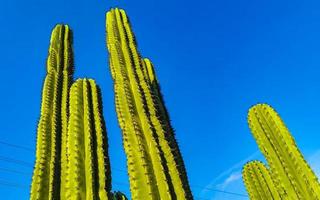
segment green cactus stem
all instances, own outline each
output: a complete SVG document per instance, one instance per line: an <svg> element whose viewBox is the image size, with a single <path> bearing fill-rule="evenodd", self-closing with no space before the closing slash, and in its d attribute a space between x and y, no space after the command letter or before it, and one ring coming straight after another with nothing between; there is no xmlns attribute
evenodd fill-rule
<svg viewBox="0 0 320 200"><path fill-rule="evenodd" d="M258 161L251 161L244 166L242 173L243 179L250 198L252 200L265 200L269 199L276 200L281 200L281 199L277 190L273 182L269 171L265 165L262 162Z"/></svg>
<svg viewBox="0 0 320 200"><path fill-rule="evenodd" d="M66 25L56 25L52 32L47 63L47 74L44 82L42 94L41 112L37 132L36 158L32 181L30 200L59 199L60 191L60 162L61 142L60 137L65 135L67 126L68 116L67 106L69 85L72 80L73 69L72 40L72 34L70 28ZM64 156L62 159L67 160Z"/></svg>
<svg viewBox="0 0 320 200"><path fill-rule="evenodd" d="M260 149L264 155L271 169L271 175L281 197L285 199L292 199L296 200L299 199L304 200L309 199L311 200L320 199L320 187L317 178L307 163L298 149L296 143L278 114L267 104L259 104L254 106L249 110L248 117L249 126L257 142Z"/></svg>
<svg viewBox="0 0 320 200"><path fill-rule="evenodd" d="M124 148L127 156L127 162L130 181L130 186L133 200L148 199L156 200L161 199L172 200L170 199L188 200L193 199L190 189L182 158L177 144L174 135L167 112L164 105L151 62L147 59L142 59L136 47L135 38L131 29L129 21L124 11L116 8L108 12L106 17L107 35L107 45L110 55L110 66L112 77L114 81L115 99L119 123L122 130Z"/></svg>
<svg viewBox="0 0 320 200"><path fill-rule="evenodd" d="M99 199L104 200L112 199L111 186L110 166L107 151L106 129L102 114L102 107L100 91L98 87L92 79L79 79L72 85L70 93L70 115L68 131L67 147L69 150L69 160L67 169L68 181L67 191L66 195L68 200L84 199L89 200Z"/></svg>

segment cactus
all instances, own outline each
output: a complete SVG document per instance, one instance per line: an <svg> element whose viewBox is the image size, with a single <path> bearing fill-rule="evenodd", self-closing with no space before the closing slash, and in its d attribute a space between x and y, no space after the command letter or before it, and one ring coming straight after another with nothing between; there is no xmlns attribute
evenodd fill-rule
<svg viewBox="0 0 320 200"><path fill-rule="evenodd" d="M258 161L251 161L244 166L242 173L244 182L249 195L250 199L255 200L266 200L268 199L279 200L281 199L277 190L271 178L269 170L267 168L262 162Z"/></svg>
<svg viewBox="0 0 320 200"><path fill-rule="evenodd" d="M173 199L193 199L190 189L182 158L177 144L174 135L167 112L164 105L152 64L148 59L142 59L137 49L134 36L131 30L130 24L125 12L118 8L109 10L106 17L107 37L107 45L110 55L110 68L114 84L116 109L120 126L122 130L124 148L127 156L127 162L130 181L130 187L133 200L148 199L164 199L168 200Z"/></svg>
<svg viewBox="0 0 320 200"><path fill-rule="evenodd" d="M276 112L268 105L264 104L259 104L254 106L249 110L248 117L249 126L257 142L260 149L266 158L271 170L271 176L277 188L280 195L283 199L320 199L320 187L316 177L298 149L296 143L283 122Z"/></svg>
<svg viewBox="0 0 320 200"><path fill-rule="evenodd" d="M68 183L66 197L66 199L85 199L89 200L97 199L106 200L111 199L111 195L110 191L111 187L110 165L107 153L106 129L102 114L102 108L100 90L93 80L83 79L79 79L72 85L70 93L70 117L68 131L67 147L69 150L69 160L67 169L68 171L67 175Z"/></svg>
<svg viewBox="0 0 320 200"><path fill-rule="evenodd" d="M53 199L59 199L60 189L60 160L61 142L60 138L66 134L66 130L68 118L68 114L67 107L69 86L72 79L73 69L73 64L72 49L71 45L72 41L72 35L71 31L67 25L57 25L52 32L49 50L49 55L47 61L47 74L44 83L42 94L41 113L37 131L36 159L33 174L30 199L34 200Z"/></svg>

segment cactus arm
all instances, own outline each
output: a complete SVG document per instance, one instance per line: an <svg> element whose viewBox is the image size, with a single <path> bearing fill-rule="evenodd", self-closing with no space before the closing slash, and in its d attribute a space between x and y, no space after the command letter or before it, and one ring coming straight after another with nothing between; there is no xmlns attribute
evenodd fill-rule
<svg viewBox="0 0 320 200"><path fill-rule="evenodd" d="M60 152L61 144L60 137L62 133L61 127L63 123L62 114L66 106L63 100L62 94L67 92L62 85L64 79L63 75L64 65L68 65L65 61L66 59L72 59L71 46L71 41L68 39L72 36L67 25L57 25L52 32L50 41L49 54L47 61L47 73L43 89L41 112L37 133L37 145L36 160L31 189L30 199L58 199L60 192ZM72 71L67 69L69 76L72 76ZM67 51L69 57L66 58L64 51ZM70 48L65 50L66 45Z"/></svg>
<svg viewBox="0 0 320 200"><path fill-rule="evenodd" d="M293 138L286 127L284 123L278 115L269 105L263 104L259 104L249 109L248 119L250 128L257 142L260 149L265 156L271 169L271 174L281 196L291 199L320 199L320 187L316 177L304 159L297 147Z"/></svg>
<svg viewBox="0 0 320 200"><path fill-rule="evenodd" d="M168 165L169 172L173 183L174 189L177 194L178 199L193 199L189 184L186 171L182 157L177 143L174 135L174 131L171 125L169 115L164 104L164 103L154 68L150 60L145 58L143 62L145 66L146 73L150 83L152 101L151 101L149 106L151 107L150 112L154 123L160 138L162 148L165 149L166 158Z"/></svg>
<svg viewBox="0 0 320 200"><path fill-rule="evenodd" d="M273 182L270 174L269 171L264 164L259 161L251 161L244 166L242 173L244 182L250 197L250 199L255 200L259 200L259 199L263 200L268 199L279 200L281 199L279 194Z"/></svg>
<svg viewBox="0 0 320 200"><path fill-rule="evenodd" d="M158 191L154 177L153 167L152 169L150 154L148 152L148 144L143 140L144 138L141 122L138 115L133 92L132 87L136 82L130 83L129 80L129 76L126 68L126 64L130 65L130 60L126 61L124 57L123 47L121 41L118 27L119 19L119 10L112 10L107 13L107 26L108 40L107 44L110 52L110 64L112 75L114 80L115 94L116 107L120 126L123 132L123 142L127 157L128 170L130 179L130 186L132 195L132 199L159 199Z"/></svg>

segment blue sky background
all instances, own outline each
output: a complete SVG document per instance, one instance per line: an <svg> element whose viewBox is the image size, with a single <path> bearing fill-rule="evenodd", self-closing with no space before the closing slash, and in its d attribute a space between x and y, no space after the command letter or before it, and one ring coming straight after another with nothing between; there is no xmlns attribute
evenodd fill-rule
<svg viewBox="0 0 320 200"><path fill-rule="evenodd" d="M223 200L243 200L248 198L204 189L206 187L242 194L246 194L241 179L241 167L249 159L263 159L247 126L246 117L248 108L258 102L266 102L273 106L283 118L296 140L299 147L319 176L320 172L320 105L320 1L273 0L265 1L242 0L238 1L233 0L217 1L213 0L181 1L164 0L160 1L151 0L143 1L57 0L53 1L41 0L0 0L0 71L2 83L0 87L0 104L1 108L0 123L0 196L8 200L28 199L33 165L37 122L39 117L41 89L45 73L45 63L51 30L55 24L61 22L69 24L74 31L75 77L87 77L94 78L102 88L105 118L107 123L113 179L113 188L128 193L129 189L126 171L125 155L122 148L121 135L116 118L113 95L113 87L108 65L108 56L105 44L105 12L116 5L126 10L131 20L141 54L153 61L172 120L184 159L193 193L196 199ZM6 145L2 142L25 146L26 150Z"/></svg>

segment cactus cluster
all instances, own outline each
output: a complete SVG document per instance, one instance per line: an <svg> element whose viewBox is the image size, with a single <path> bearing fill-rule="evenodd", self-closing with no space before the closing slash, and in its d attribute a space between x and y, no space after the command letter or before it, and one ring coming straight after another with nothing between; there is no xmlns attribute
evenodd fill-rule
<svg viewBox="0 0 320 200"><path fill-rule="evenodd" d="M143 59L138 52L134 34L133 33L126 13L123 10L115 8L108 12L106 17L107 37L107 45L110 55L110 68L114 84L116 108L118 119L123 135L123 143L127 157L127 161L131 192L133 200L148 199L156 200L161 199L169 200L174 199L193 199L188 182L186 173L179 149L176 141L174 135L166 109L163 102L153 66L149 59Z"/></svg>
<svg viewBox="0 0 320 200"><path fill-rule="evenodd" d="M37 141L36 158L32 181L30 199L35 200L77 200L127 200L126 196L120 192L111 193L111 175L105 122L102 115L101 91L93 79L79 79L74 82L73 77L72 33L68 25L57 25L52 32L47 63L47 74L43 85L41 112L37 133ZM141 58L136 46L135 39L125 12L120 9L111 9L107 14L106 22L107 36L107 46L110 53L110 67L114 85L116 108L118 119L123 135L123 143L126 154L132 200L189 200L193 199L189 185L185 168L168 114L163 101L153 66L150 60Z"/></svg>
<svg viewBox="0 0 320 200"><path fill-rule="evenodd" d="M30 199L32 200L75 199L112 199L111 186L110 165L107 150L106 128L102 114L102 107L100 89L92 79L80 79L73 83L73 76L72 33L70 29L67 25L57 25L52 32L47 63L47 74L45 79L43 88L41 112L37 135L37 145L35 166L33 176Z"/></svg>
<svg viewBox="0 0 320 200"><path fill-rule="evenodd" d="M248 115L248 122L251 130L261 151L265 157L269 165L269 169L261 164L254 161L247 164L243 170L243 176L246 187L250 197L254 200L257 199L297 199L306 200L304 199L316 200L320 200L320 185L317 178L303 157L289 131L275 110L266 104L257 104L250 109ZM261 198L261 190L264 196L269 198Z"/></svg>

